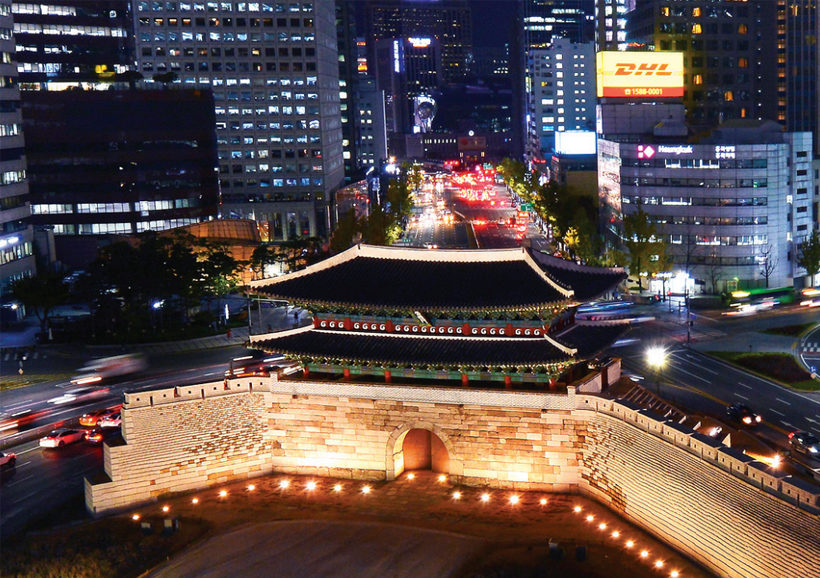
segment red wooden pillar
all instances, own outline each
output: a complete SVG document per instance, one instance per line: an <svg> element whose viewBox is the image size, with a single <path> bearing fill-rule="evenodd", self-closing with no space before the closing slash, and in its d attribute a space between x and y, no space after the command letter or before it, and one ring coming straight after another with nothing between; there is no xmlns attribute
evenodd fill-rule
<svg viewBox="0 0 820 578"><path fill-rule="evenodd" d="M384 374L385 382L388 383L392 383L392 375L391 371L386 369Z"/></svg>
<svg viewBox="0 0 820 578"><path fill-rule="evenodd" d="M461 374L461 378L462 384L464 387L468 387L469 385L469 379L467 374L466 373L462 373L464 374Z"/></svg>
<svg viewBox="0 0 820 578"><path fill-rule="evenodd" d="M348 368L344 368L343 373L345 379L350 379L350 369Z"/></svg>
<svg viewBox="0 0 820 578"><path fill-rule="evenodd" d="M310 372L307 366L305 366L303 370L303 373L305 377L308 377Z"/></svg>
<svg viewBox="0 0 820 578"><path fill-rule="evenodd" d="M550 389L555 389L557 381L558 380L554 377L552 378L550 378L549 385Z"/></svg>
<svg viewBox="0 0 820 578"><path fill-rule="evenodd" d="M506 390L512 390L512 383L511 376L509 375L505 375L504 379L505 387Z"/></svg>

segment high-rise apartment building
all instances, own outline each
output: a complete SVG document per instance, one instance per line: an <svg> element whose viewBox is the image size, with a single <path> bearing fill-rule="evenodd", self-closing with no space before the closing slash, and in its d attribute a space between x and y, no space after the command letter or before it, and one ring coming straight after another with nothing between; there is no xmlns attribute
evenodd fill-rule
<svg viewBox="0 0 820 578"><path fill-rule="evenodd" d="M466 0L379 0L368 5L366 15L366 36L372 44L370 58L371 67L375 61L375 41L387 39L420 37L437 39L440 47L441 69L440 81L445 82L459 81L467 74L472 46L472 23L470 7Z"/></svg>
<svg viewBox="0 0 820 578"><path fill-rule="evenodd" d="M5 294L11 282L35 274L35 262L33 248L33 231L29 223L30 211L23 132L17 69L15 59L15 44L13 30L12 6L10 0L0 0L0 78L2 82L0 86L0 294Z"/></svg>
<svg viewBox="0 0 820 578"><path fill-rule="evenodd" d="M785 62L779 63L781 46L786 47L785 21L781 31L776 24L779 4L790 0L751 0L747 2L714 2L710 0L690 0L683 2L659 2L655 0L635 0L635 10L627 14L627 40L649 50L684 52L685 90L683 99L689 121L694 124L716 125L731 119L753 118L784 121L785 111L785 89L782 95L780 85L787 82L779 75L785 72Z"/></svg>
<svg viewBox="0 0 820 578"><path fill-rule="evenodd" d="M13 1L14 29L20 83L22 90L60 90L70 85L92 87L115 80L116 76L129 70L134 60L131 7L131 0L35 0L37 1ZM177 2L134 2L144 10Z"/></svg>
<svg viewBox="0 0 820 578"><path fill-rule="evenodd" d="M556 37L546 49L531 50L529 54L532 77L529 100L530 104L528 130L528 156L531 161L544 162L556 150L556 137L562 137L572 133L580 138L579 131L588 133L587 138L594 142L596 97L595 84L595 43L574 43L565 38Z"/></svg>
<svg viewBox="0 0 820 578"><path fill-rule="evenodd" d="M137 2L134 14L139 70L148 78L156 73L175 72L184 86L210 88L214 94L221 194L223 198L223 215L228 212L267 223L271 241L329 234L331 198L344 179L337 37L334 0L241 2L208 0L182 1Z"/></svg>

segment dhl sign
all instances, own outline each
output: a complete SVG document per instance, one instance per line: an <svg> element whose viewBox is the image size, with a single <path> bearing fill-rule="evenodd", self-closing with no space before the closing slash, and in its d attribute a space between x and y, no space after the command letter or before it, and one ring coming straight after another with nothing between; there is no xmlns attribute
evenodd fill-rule
<svg viewBox="0 0 820 578"><path fill-rule="evenodd" d="M597 53L597 97L636 97L640 98L655 97L682 97L684 92L683 73L683 52L636 52L609 51Z"/></svg>

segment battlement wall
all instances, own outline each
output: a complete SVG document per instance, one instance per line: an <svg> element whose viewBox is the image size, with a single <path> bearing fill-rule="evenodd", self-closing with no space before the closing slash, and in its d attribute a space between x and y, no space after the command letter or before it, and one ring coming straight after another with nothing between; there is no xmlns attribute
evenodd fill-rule
<svg viewBox="0 0 820 578"><path fill-rule="evenodd" d="M123 411L124 444L105 446L105 476L86 482L87 507L94 515L121 510L156 500L169 493L191 491L274 472L378 480L392 479L403 471L402 440L412 428L434 432L447 450L447 472L455 483L512 489L586 493L723 575L740 578L820 575L820 517L820 488L785 475L713 439L627 403L576 393L573 387L565 394L448 388L249 378L126 395Z"/></svg>

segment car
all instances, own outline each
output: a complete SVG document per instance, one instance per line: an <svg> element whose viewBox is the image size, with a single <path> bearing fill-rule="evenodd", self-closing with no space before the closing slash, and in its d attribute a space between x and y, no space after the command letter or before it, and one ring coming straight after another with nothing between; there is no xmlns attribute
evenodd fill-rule
<svg viewBox="0 0 820 578"><path fill-rule="evenodd" d="M54 430L44 437L40 439L39 446L46 448L58 448L77 442L82 441L84 437L84 432L81 430L63 428Z"/></svg>
<svg viewBox="0 0 820 578"><path fill-rule="evenodd" d="M99 425L102 428L113 428L121 426L121 413L117 412L109 415L105 417L100 420Z"/></svg>
<svg viewBox="0 0 820 578"><path fill-rule="evenodd" d="M740 403L734 403L726 408L727 416L731 419L742 422L747 425L756 425L762 423L762 417L751 410L747 405Z"/></svg>
<svg viewBox="0 0 820 578"><path fill-rule="evenodd" d="M116 436L121 435L121 430L118 428L95 428L85 432L84 438L86 442L96 445L101 444L106 440Z"/></svg>
<svg viewBox="0 0 820 578"><path fill-rule="evenodd" d="M99 426L102 419L118 412L118 409L108 408L104 408L102 409L94 410L84 414L79 419L80 425L92 427Z"/></svg>
<svg viewBox="0 0 820 578"><path fill-rule="evenodd" d="M17 457L15 453L10 453L0 452L0 467L14 467Z"/></svg>
<svg viewBox="0 0 820 578"><path fill-rule="evenodd" d="M800 431L796 431L789 434L789 442L792 448L796 451L815 458L820 459L820 440L814 435L808 432Z"/></svg>

